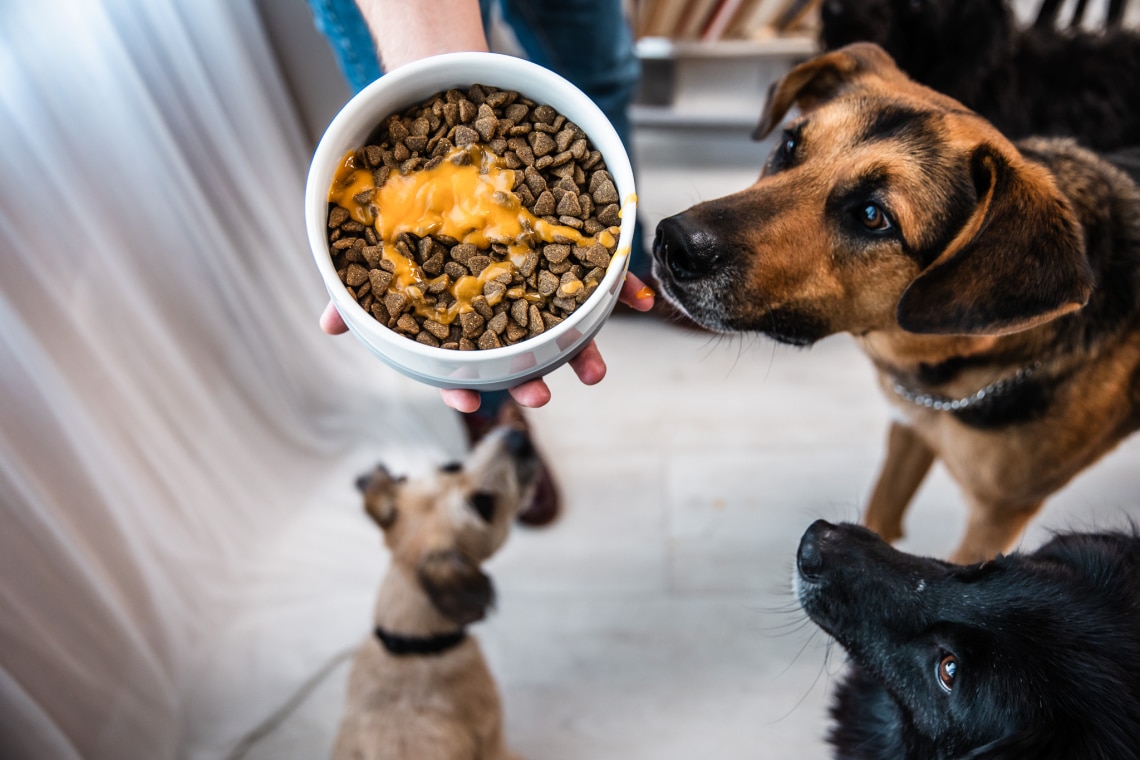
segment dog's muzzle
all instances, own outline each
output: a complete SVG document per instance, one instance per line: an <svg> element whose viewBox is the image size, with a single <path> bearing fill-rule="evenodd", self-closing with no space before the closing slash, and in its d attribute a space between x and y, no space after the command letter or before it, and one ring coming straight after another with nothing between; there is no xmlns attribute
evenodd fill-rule
<svg viewBox="0 0 1140 760"><path fill-rule="evenodd" d="M679 282L686 282L700 279L716 271L721 263L723 250L715 234L687 220L683 213L662 220L658 225L653 246L653 253L660 266Z"/></svg>
<svg viewBox="0 0 1140 760"><path fill-rule="evenodd" d="M834 526L822 520L818 520L810 526L801 539L796 558L798 572L802 579L809 581L819 581L825 569L824 551L822 545L828 538L834 530Z"/></svg>

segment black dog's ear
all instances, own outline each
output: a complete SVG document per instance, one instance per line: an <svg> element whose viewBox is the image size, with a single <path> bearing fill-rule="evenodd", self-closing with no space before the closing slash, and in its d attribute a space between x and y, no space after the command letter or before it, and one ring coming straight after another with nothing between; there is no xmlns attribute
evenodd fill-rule
<svg viewBox="0 0 1140 760"><path fill-rule="evenodd" d="M1002 335L1023 330L1080 309L1087 301L1093 286L1093 275L1085 253L1082 231L1071 207L1045 171L1024 161L1018 166L992 146L983 144L970 156L970 170L979 202L966 223L939 258L912 282L899 301L896 317L901 328L917 334Z"/></svg>
<svg viewBox="0 0 1140 760"><path fill-rule="evenodd" d="M364 505L366 513L384 530L396 521L395 497L398 485L405 481L404 477L394 478L383 465L377 465L372 471L359 477L356 482L356 486L364 498Z"/></svg>
<svg viewBox="0 0 1140 760"><path fill-rule="evenodd" d="M417 569L417 578L437 610L450 619L464 626L482 619L494 601L494 590L490 578L482 572L476 564L456 550L430 553L422 560Z"/></svg>
<svg viewBox="0 0 1140 760"><path fill-rule="evenodd" d="M872 73L888 77L893 75L904 76L896 67L892 58L880 47L871 43L855 43L830 53L818 56L795 67L779 81L772 84L759 122L752 134L752 140L762 140L777 126L793 105L798 105L804 112L847 91L864 76Z"/></svg>

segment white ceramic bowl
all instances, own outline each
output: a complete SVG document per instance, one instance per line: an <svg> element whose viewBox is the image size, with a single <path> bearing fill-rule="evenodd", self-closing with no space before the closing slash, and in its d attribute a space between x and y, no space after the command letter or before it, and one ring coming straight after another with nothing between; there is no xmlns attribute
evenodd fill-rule
<svg viewBox="0 0 1140 760"><path fill-rule="evenodd" d="M311 165L306 190L306 222L310 246L329 295L352 333L387 364L408 376L436 387L487 390L504 389L546 374L574 357L596 334L615 306L628 265L636 216L636 199L633 174L627 152L610 122L586 95L559 75L523 59L491 53L456 53L436 56L408 64L380 78L350 100L330 124L318 146ZM622 217L617 250L598 289L559 325L520 343L495 349L464 351L436 348L408 339L378 322L355 301L337 275L327 246L328 194L335 172L345 153L362 146L366 139L385 118L449 88L465 89L475 83L517 91L538 103L547 104L579 126L602 156L619 192Z"/></svg>

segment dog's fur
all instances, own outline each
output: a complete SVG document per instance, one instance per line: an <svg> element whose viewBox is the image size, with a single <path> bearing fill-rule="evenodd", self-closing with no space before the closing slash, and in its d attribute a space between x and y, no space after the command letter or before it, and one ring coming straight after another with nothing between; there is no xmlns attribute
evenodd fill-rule
<svg viewBox="0 0 1140 760"><path fill-rule="evenodd" d="M1116 26L1102 32L1057 29L1050 24L1020 28L1007 3L1000 0L825 0L821 9L820 45L828 51L859 41L878 43L910 77L958 100L990 120L1006 136L1014 139L1030 136L1073 136L1083 145L1102 151L1140 144L1140 33Z"/></svg>
<svg viewBox="0 0 1140 760"><path fill-rule="evenodd" d="M939 458L962 488L970 509L966 535L953 557L960 562L984 559L1009 548L1045 499L1140 425L1140 191L1127 176L1068 140L1028 140L1016 148L988 123L957 102L909 80L877 45L856 44L800 64L772 89L759 130L767 134L795 104L803 113L787 127L757 183L740 193L702 203L659 223L654 249L654 274L664 295L700 325L722 332L760 331L780 341L805 346L835 332L851 332L876 366L885 391L899 413L890 433L886 460L864 521L889 541L901 537L903 512L934 460ZM930 408L906 400L901 393L943 397L949 405L989 388L985 396L956 409L932 397Z"/></svg>
<svg viewBox="0 0 1140 760"><path fill-rule="evenodd" d="M365 641L356 655L350 676L346 706L333 754L334 760L508 760L516 757L507 751L503 737L501 704L498 691L476 640L464 633L466 625L481 619L493 601L493 587L479 566L503 544L520 505L529 497L538 473L538 457L525 432L501 427L484 438L463 463L448 464L428 476L412 480L392 477L382 465L359 480L367 512L382 529L392 558L375 606L376 635Z"/></svg>
<svg viewBox="0 0 1140 760"><path fill-rule="evenodd" d="M864 527L816 522L805 532L797 556L796 591L804 611L848 652L852 665L833 700L831 740L837 759L862 760L1127 760L1140 754L1140 540L1131 534L1061 534L1034 553L1003 556L979 565L959 566L897 552Z"/></svg>

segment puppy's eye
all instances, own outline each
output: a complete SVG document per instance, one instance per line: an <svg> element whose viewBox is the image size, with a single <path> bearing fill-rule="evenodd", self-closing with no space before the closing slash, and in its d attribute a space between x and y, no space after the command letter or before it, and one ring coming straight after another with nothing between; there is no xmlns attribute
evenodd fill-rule
<svg viewBox="0 0 1140 760"><path fill-rule="evenodd" d="M472 507L480 516L484 521L490 523L494 515L495 497L492 493L480 491L473 494L470 502Z"/></svg>
<svg viewBox="0 0 1140 760"><path fill-rule="evenodd" d="M937 669L937 676L939 684L947 693L951 692L954 686L957 672L957 662L955 656L951 654L946 654L940 660Z"/></svg>
<svg viewBox="0 0 1140 760"><path fill-rule="evenodd" d="M883 232L891 229L893 225L881 207L874 203L867 203L861 207L857 213L859 220L866 229L876 232Z"/></svg>

